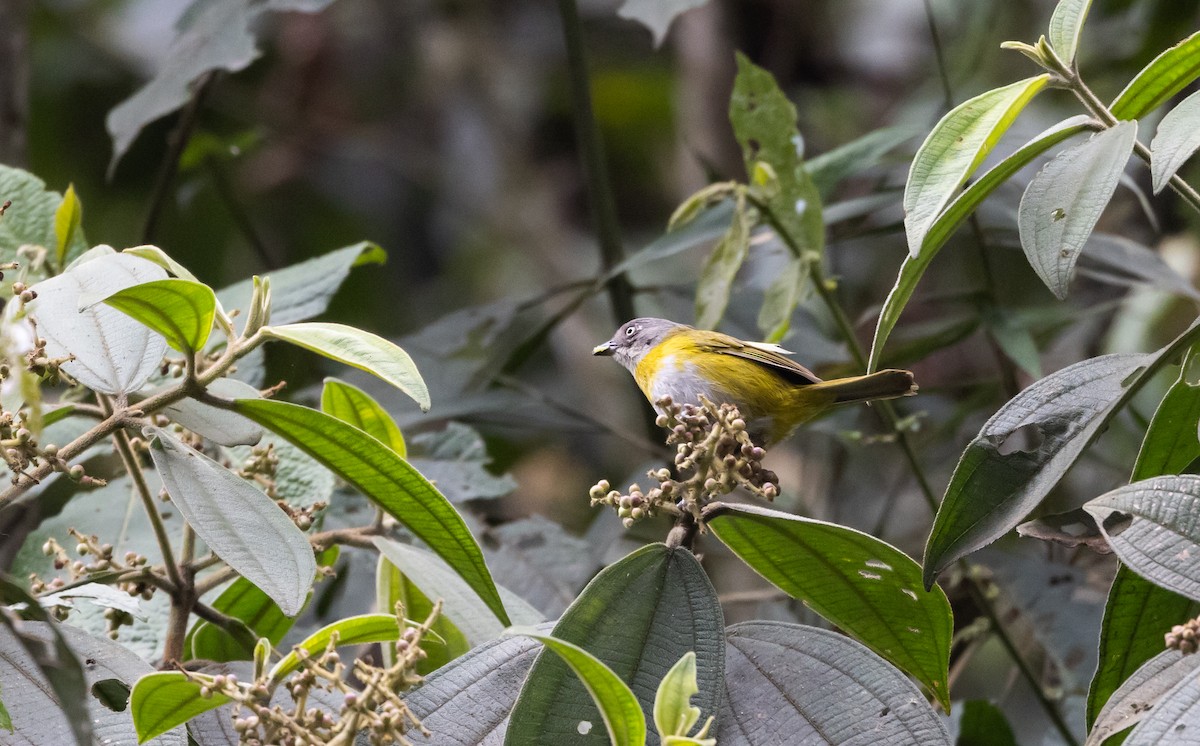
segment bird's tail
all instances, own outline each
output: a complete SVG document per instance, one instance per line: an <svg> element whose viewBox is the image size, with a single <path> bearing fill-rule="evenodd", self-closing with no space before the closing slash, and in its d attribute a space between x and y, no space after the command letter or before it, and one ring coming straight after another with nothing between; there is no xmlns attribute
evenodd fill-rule
<svg viewBox="0 0 1200 746"><path fill-rule="evenodd" d="M913 375L909 370L888 369L865 375L822 381L806 387L811 392L820 391L827 394L833 394L835 404L896 398L915 394L917 390Z"/></svg>

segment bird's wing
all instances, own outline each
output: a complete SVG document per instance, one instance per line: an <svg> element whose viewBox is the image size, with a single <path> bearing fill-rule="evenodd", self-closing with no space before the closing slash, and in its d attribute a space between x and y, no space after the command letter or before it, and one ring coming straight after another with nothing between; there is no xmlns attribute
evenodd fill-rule
<svg viewBox="0 0 1200 746"><path fill-rule="evenodd" d="M705 332L697 344L701 349L710 352L743 358L770 368L794 384L803 385L817 383L822 380L811 371L793 360L779 353L783 349L775 345L745 342L730 336L714 332Z"/></svg>

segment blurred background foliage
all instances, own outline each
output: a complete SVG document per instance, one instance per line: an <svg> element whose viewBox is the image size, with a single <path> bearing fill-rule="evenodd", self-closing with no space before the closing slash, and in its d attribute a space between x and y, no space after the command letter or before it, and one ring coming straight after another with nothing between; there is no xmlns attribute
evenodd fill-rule
<svg viewBox="0 0 1200 746"><path fill-rule="evenodd" d="M388 264L354 272L327 316L394 337L414 355L431 386L435 408L425 416L398 395L354 378L392 408L410 435L460 419L482 432L494 474L512 473L515 491L472 500L495 558L508 551L514 577L537 571L561 575L542 611L557 613L592 572L638 543L663 538L667 525L641 525L628 537L612 514L588 508L587 487L603 476L627 484L661 453L645 423L646 404L623 369L587 354L618 325L603 292L575 302L601 271L575 135L561 24L556 4L526 0L338 0L320 13L270 13L259 19L260 58L243 71L212 77L155 224L147 231L148 213L183 114L171 114L146 128L107 178L112 148L104 117L164 63L182 0L9 0L0 27L19 64L4 73L8 87L27 83L27 110L6 111L5 161L30 169L58 191L73 183L83 202L86 235L119 248L152 241L216 287L368 238L388 250ZM913 150L942 112L974 94L1034 73L1027 59L998 48L1003 39L1036 41L1053 7L1051 0L824 0L713 0L676 18L660 47L646 27L617 15L618 0L581 0L593 95L626 251L685 249L633 271L636 312L691 322L694 282L711 241L663 237L667 217L681 200L711 180L745 178L727 114L737 49L772 72L797 106L808 158L885 127L897 128L892 147L826 193L828 275L866 342L905 252L900 196ZM1057 303L1018 253L1015 207L1036 164L992 197L933 264L895 334L884 362L914 369L922 395L901 404L936 492L941 492L963 447L1001 403L1031 380L1102 351L1155 349L1195 316L1195 300L1095 251L1085 255L1070 300ZM782 508L864 529L919 557L932 519L900 454L869 407L857 407L816 422L770 456L784 488ZM1096 658L1095 639L1113 560L1011 538L980 554L1031 657L1063 696L1076 726ZM1079 64L1090 84L1107 101L1147 60L1196 29L1200 0L1096 0L1085 30ZM1195 222L1170 194L1142 202L1150 176L1134 169L1098 229L1151 247L1191 285L1198 268ZM1121 416L1051 497L1046 511L1069 509L1126 480L1156 391ZM956 650L955 697L1000 699L1009 713L1037 709L994 639L965 635ZM726 619L816 619L702 539L705 563L725 601ZM848 373L853 368L822 307L806 302L784 344L820 374ZM761 234L737 283L722 330L752 338L762 290L782 249ZM1078 109L1066 92L1041 96L997 148L995 158ZM287 379L291 397L311 397L325 371L305 353L271 349L270 377ZM1045 726L1035 715L1012 719L1022 742L1036 742ZM955 615L963 625L975 616L965 604Z"/></svg>

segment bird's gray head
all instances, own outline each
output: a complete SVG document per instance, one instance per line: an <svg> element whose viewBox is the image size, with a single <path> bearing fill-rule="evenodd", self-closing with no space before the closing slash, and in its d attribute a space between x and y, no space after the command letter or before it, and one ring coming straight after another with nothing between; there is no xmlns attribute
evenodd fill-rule
<svg viewBox="0 0 1200 746"><path fill-rule="evenodd" d="M593 355L611 356L632 372L648 351L659 343L672 332L687 327L667 320L656 318L637 318L621 326L609 341L597 346L593 350Z"/></svg>

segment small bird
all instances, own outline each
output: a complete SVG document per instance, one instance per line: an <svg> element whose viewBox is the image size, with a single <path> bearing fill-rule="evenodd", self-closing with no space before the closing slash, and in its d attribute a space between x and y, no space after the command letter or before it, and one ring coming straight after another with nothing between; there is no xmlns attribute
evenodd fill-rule
<svg viewBox="0 0 1200 746"><path fill-rule="evenodd" d="M911 371L890 369L866 375L824 381L785 355L788 351L775 344L744 341L718 332L701 330L660 318L637 318L621 326L610 340L593 348L593 355L611 356L630 371L648 400L662 413L656 402L667 395L677 404L699 404L701 394L716 404L730 403L738 407L754 441L766 445L786 438L798 426L838 404L896 398L917 393Z"/></svg>

